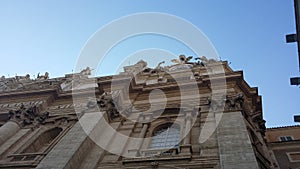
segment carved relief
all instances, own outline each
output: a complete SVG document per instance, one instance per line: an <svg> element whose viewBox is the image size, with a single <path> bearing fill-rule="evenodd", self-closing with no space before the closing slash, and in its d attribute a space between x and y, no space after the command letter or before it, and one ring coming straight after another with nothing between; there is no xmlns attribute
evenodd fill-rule
<svg viewBox="0 0 300 169"><path fill-rule="evenodd" d="M98 106L102 112L103 111L104 111L108 113L108 115L110 118L112 120L118 117L119 117L119 113L117 108L117 104L114 101L112 93L104 92L97 101Z"/></svg>
<svg viewBox="0 0 300 169"><path fill-rule="evenodd" d="M223 111L224 109L226 98L225 100L226 96L224 95L221 96L221 97L214 99L213 99L210 97L207 98L208 102L209 105L212 110L216 112L219 111Z"/></svg>
<svg viewBox="0 0 300 169"><path fill-rule="evenodd" d="M18 110L10 110L9 113L9 119L18 122L23 126L31 125L44 124L45 124L45 120L49 117L49 112L42 112L42 114L37 106L32 106L27 108L22 104Z"/></svg>
<svg viewBox="0 0 300 169"><path fill-rule="evenodd" d="M252 115L252 119L254 123L255 122L257 125L259 129L259 130L264 137L266 129L265 123L267 122L263 119L262 114L259 110L257 113L256 111L256 113Z"/></svg>
<svg viewBox="0 0 300 169"><path fill-rule="evenodd" d="M226 96L225 109L226 110L240 110L242 109L242 105L244 101L243 94L239 93L241 94L238 94L234 96L228 97L230 96Z"/></svg>
<svg viewBox="0 0 300 169"><path fill-rule="evenodd" d="M26 107L36 106L45 104L45 102L40 100L38 101L33 101L18 103L2 104L0 104L0 110L3 111L18 110L22 105Z"/></svg>
<svg viewBox="0 0 300 169"><path fill-rule="evenodd" d="M243 103L244 101L243 95L242 93L231 96L221 96L221 98L213 100L210 99L212 98L208 98L209 104L213 111L229 111L238 110L242 110Z"/></svg>

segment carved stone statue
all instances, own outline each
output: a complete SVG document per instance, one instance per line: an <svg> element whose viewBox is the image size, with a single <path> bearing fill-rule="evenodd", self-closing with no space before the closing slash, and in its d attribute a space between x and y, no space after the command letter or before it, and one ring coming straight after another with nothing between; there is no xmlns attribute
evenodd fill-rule
<svg viewBox="0 0 300 169"><path fill-rule="evenodd" d="M181 64L187 64L193 57L192 56L186 57L185 55L181 55L180 54L179 59L174 59L170 60L174 63Z"/></svg>
<svg viewBox="0 0 300 169"><path fill-rule="evenodd" d="M217 99L213 99L210 97L207 98L208 102L208 103L214 112L215 111L220 111L224 110L224 108L226 100L226 96L224 95L221 96L221 97Z"/></svg>
<svg viewBox="0 0 300 169"><path fill-rule="evenodd" d="M200 60L202 61L197 63L200 65L205 66L209 64L217 62L215 59L208 59L204 56L200 57L196 57L195 60Z"/></svg>
<svg viewBox="0 0 300 169"><path fill-rule="evenodd" d="M91 70L90 67L86 67L86 69L84 69L79 73L82 75L91 75L92 68Z"/></svg>
<svg viewBox="0 0 300 169"><path fill-rule="evenodd" d="M25 81L30 80L30 75L28 74L25 76L16 76L16 80L19 81Z"/></svg>
<svg viewBox="0 0 300 169"><path fill-rule="evenodd" d="M41 73L38 73L37 78L39 80L44 80L49 79L49 73L47 72L45 72L45 74L41 76L39 74Z"/></svg>
<svg viewBox="0 0 300 169"><path fill-rule="evenodd" d="M243 96L244 95L240 93L233 96L222 96L222 98L215 100L211 100L209 97L208 100L210 105L214 111L220 111L225 110L223 111L234 110L241 110L243 105L244 100Z"/></svg>
<svg viewBox="0 0 300 169"><path fill-rule="evenodd" d="M101 111L106 111L108 114L111 120L117 117L119 117L119 113L115 104L113 100L113 97L111 93L104 92L97 101L97 105L98 104Z"/></svg>
<svg viewBox="0 0 300 169"><path fill-rule="evenodd" d="M44 124L46 119L49 117L49 112L46 112L40 113L37 107L38 106L31 106L27 108L23 105L25 104L21 104L20 108L17 110L9 110L9 119L19 122L20 125L25 126L33 124L34 125L40 123L40 124Z"/></svg>
<svg viewBox="0 0 300 169"><path fill-rule="evenodd" d="M227 110L238 110L242 109L242 105L244 100L243 96L244 95L240 93L234 96L229 97L229 96L226 97L225 108Z"/></svg>
<svg viewBox="0 0 300 169"><path fill-rule="evenodd" d="M86 105L88 109L90 109L95 108L97 104L93 98L88 98L88 101Z"/></svg>
<svg viewBox="0 0 300 169"><path fill-rule="evenodd" d="M150 71L150 73L158 73L163 71L163 67L161 65L165 63L165 61L163 61L159 63L155 68Z"/></svg>
<svg viewBox="0 0 300 169"><path fill-rule="evenodd" d="M163 70L163 67L160 66L166 62L164 61L160 62L155 68L157 70Z"/></svg>

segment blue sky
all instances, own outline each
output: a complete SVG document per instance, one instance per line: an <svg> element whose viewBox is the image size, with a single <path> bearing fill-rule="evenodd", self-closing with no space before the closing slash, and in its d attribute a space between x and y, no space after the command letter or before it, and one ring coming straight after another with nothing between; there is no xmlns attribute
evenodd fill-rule
<svg viewBox="0 0 300 169"><path fill-rule="evenodd" d="M24 75L28 73L32 76L48 71L51 77L64 76L65 73L71 73L75 65L81 50L89 38L98 30L112 21L127 15L143 12L161 12L171 14L184 19L198 27L210 40L215 47L222 60L228 60L233 70L243 70L246 81L253 87L259 87L259 94L263 96L263 111L268 127L286 125L293 125L293 114L300 114L300 91L299 87L289 85L289 78L293 76L299 76L297 50L296 44L285 44L285 35L295 32L293 0L278 1L267 1L255 0L251 1L229 0L225 1L201 0L180 1L176 0L153 0L149 1L133 0L89 1L73 1L47 0L39 1L28 0L24 1L6 0L0 0L0 74L7 76ZM139 50L145 48L162 48L178 55L182 53L193 56L193 52L171 40L164 44L167 38L158 38L161 42L157 44L157 37L144 37L149 43L139 43L138 47L130 50ZM120 55L132 52L121 50L111 51L120 60L125 59ZM115 68L110 69L98 74L114 74ZM138 37L134 42L139 42ZM172 49L173 45L177 47Z"/></svg>

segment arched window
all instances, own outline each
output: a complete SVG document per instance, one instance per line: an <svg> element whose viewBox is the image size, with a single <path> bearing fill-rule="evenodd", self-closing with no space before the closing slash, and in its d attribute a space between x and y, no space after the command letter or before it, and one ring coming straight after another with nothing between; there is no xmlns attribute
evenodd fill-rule
<svg viewBox="0 0 300 169"><path fill-rule="evenodd" d="M177 148L179 144L180 138L180 126L176 124L169 123L164 125L158 127L158 128L153 134L151 143L150 148L154 149L163 148L173 148L173 147Z"/></svg>

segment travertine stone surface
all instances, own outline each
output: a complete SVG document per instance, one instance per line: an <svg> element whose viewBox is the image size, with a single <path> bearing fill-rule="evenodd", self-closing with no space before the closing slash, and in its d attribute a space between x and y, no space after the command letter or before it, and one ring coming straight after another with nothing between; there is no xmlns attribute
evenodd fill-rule
<svg viewBox="0 0 300 169"><path fill-rule="evenodd" d="M22 129L18 131L15 135L10 138L0 146L0 157L12 146L21 138L23 137L30 132L30 129Z"/></svg>
<svg viewBox="0 0 300 169"><path fill-rule="evenodd" d="M8 139L16 133L17 133L17 132L20 128L19 124L16 124L18 123L13 121L9 121L4 124L4 125L0 127L0 145L2 144Z"/></svg>
<svg viewBox="0 0 300 169"><path fill-rule="evenodd" d="M77 168L80 164L80 162L85 156L88 152L87 151L90 143L87 142L87 136L85 132L83 130L79 122L77 122L70 130L60 141L49 153L40 163L37 167L37 169L58 169L69 168L69 169L73 168Z"/></svg>
<svg viewBox="0 0 300 169"><path fill-rule="evenodd" d="M224 169L259 169L251 143L250 139L248 135L245 123L241 112L230 112L228 113L224 113L220 122L217 129L217 135L219 147L220 158L221 168Z"/></svg>

